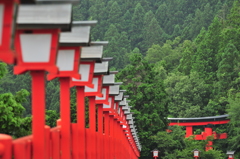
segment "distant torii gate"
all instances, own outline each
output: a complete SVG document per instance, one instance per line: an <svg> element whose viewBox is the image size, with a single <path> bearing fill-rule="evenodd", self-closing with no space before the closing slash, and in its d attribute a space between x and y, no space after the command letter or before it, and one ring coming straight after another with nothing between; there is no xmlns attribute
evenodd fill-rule
<svg viewBox="0 0 240 159"><path fill-rule="evenodd" d="M196 136L195 137L195 140L206 140L208 136L214 136L214 139L226 139L227 137L227 133L218 134L214 131L212 131L212 125L227 124L230 120L226 118L230 115L221 115L219 116L202 117L194 118L168 118L168 119L170 122L169 126L177 125L180 126L185 126L186 128L186 136L184 137L188 137L192 135ZM193 126L204 126L204 132L198 135L194 135L193 132ZM209 141L207 146L206 147L206 151L212 149L212 145L213 145L212 141Z"/></svg>

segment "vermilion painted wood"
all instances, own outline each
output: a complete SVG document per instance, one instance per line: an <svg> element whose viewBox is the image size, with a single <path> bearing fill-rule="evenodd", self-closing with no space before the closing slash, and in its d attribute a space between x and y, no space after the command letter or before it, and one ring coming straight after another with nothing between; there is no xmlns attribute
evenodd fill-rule
<svg viewBox="0 0 240 159"><path fill-rule="evenodd" d="M83 86L89 86L87 87L93 88L92 80L93 78L94 73L94 69L95 61L83 62L81 60L81 64L85 64L90 65L90 70L89 77L88 81L75 81L71 80L71 84L70 82L71 87L76 86L81 86L85 87Z"/></svg>
<svg viewBox="0 0 240 159"><path fill-rule="evenodd" d="M68 47L64 46L66 47L61 46L58 51L63 50L74 50L75 54L74 55L74 64L73 68L74 67L72 71L60 71L56 74L52 73L48 74L47 79L50 80L51 80L58 77L72 77L78 79L82 78L81 77L81 75L79 73L80 56L80 47Z"/></svg>
<svg viewBox="0 0 240 159"><path fill-rule="evenodd" d="M46 142L46 157L47 159L50 158L50 127L46 125L45 124L45 128Z"/></svg>
<svg viewBox="0 0 240 159"><path fill-rule="evenodd" d="M109 86L104 86L103 88L107 89L106 90L106 98L102 100L103 99L99 100L96 100L96 104L107 104L108 105L109 104L108 100L109 94Z"/></svg>
<svg viewBox="0 0 240 159"><path fill-rule="evenodd" d="M113 128L117 130L115 131L120 130L119 136L113 135L115 136L111 136L115 138L117 137L120 139L119 146L120 153L115 152L114 155L115 158L124 159L128 158L131 159L136 159L138 158L137 154L135 150L130 143L130 142L124 134L125 134L119 124L115 127ZM16 159L21 158L28 159L32 158L31 153L32 152L31 145L31 140L32 136L28 136L28 137L21 138L16 140L14 140L13 144L15 148L13 149L15 153L14 154ZM59 131L60 129L58 124L58 127L54 128L49 131L50 132L49 137L47 134L47 140L49 140L49 150L51 151L50 156L53 159L57 159L56 157L60 158L59 157L60 148L59 143L60 138ZM73 155L68 159L75 159L77 153L75 152L78 151L73 149L78 148L76 138L77 130L76 124L72 124L72 131L73 133L71 137L75 142L72 144L74 145L72 151ZM104 149L103 153L106 153L106 157L103 158L110 159L110 153L112 153L108 151L111 149ZM91 139L91 136L90 129L86 129L86 135L90 136ZM105 143L109 145L109 138L108 136L105 140L108 138L108 142ZM54 152L57 152L57 156L56 154L54 157ZM48 125L45 129L49 129ZM1 145L0 147L0 155L1 153ZM106 122L109 127L109 122ZM107 117L108 119L106 120L109 120L109 116ZM116 144L116 141L113 142ZM91 158L90 156L87 157ZM105 131L108 132L110 131ZM1 144L1 139L0 142ZM122 142L123 144L120 143ZM88 145L89 147L89 142Z"/></svg>
<svg viewBox="0 0 240 159"><path fill-rule="evenodd" d="M60 109L61 127L61 158L63 159L67 159L71 157L71 135L70 131L71 127L70 110L70 78L68 77L61 77L60 79L59 77L60 85Z"/></svg>
<svg viewBox="0 0 240 159"><path fill-rule="evenodd" d="M11 43L13 39L12 35L13 33L11 32L15 30L12 29L15 22L13 19L14 15L13 15L14 13L15 3L19 3L19 1L17 0L0 0L0 3L3 4L4 4L4 9L3 22L2 39L1 38L2 43L0 45L0 60L9 64L13 64L15 60L15 55L13 49L12 47L11 49Z"/></svg>
<svg viewBox="0 0 240 159"><path fill-rule="evenodd" d="M109 116L108 112L104 112L104 126L105 130L104 133L105 131L105 135L104 144L105 142L104 148L105 146L104 150L105 156L104 155L105 159L111 159L110 156L110 151L109 153L110 148L109 143Z"/></svg>
<svg viewBox="0 0 240 159"><path fill-rule="evenodd" d="M186 126L186 137L188 137L192 135L193 135L193 127L191 126Z"/></svg>
<svg viewBox="0 0 240 159"><path fill-rule="evenodd" d="M211 136L212 134L212 128L210 127L205 127L206 136ZM206 148L206 152L207 151L212 149L213 142L212 141L208 141L208 145L207 143L205 150Z"/></svg>
<svg viewBox="0 0 240 159"><path fill-rule="evenodd" d="M114 128L113 125L113 116L110 115L109 118L109 133L110 131L109 136L109 142L110 150L109 148L110 158L114 158L114 153L113 155L114 150L113 137L114 134L113 133Z"/></svg>
<svg viewBox="0 0 240 159"><path fill-rule="evenodd" d="M89 128L86 128L85 131L85 137L86 151L86 159L90 159L91 157L90 151L89 151L91 148L91 144L90 140L91 142L90 138L91 140L90 132Z"/></svg>
<svg viewBox="0 0 240 159"><path fill-rule="evenodd" d="M102 104L98 104L98 131L99 135L97 149L98 147L98 158L100 159L104 159L104 155L103 151L104 153L103 138L103 106Z"/></svg>
<svg viewBox="0 0 240 159"><path fill-rule="evenodd" d="M31 159L32 157L32 135L28 136L27 136L19 138L15 140L14 139L12 143L13 153L14 159L20 159L24 157L24 159Z"/></svg>
<svg viewBox="0 0 240 159"><path fill-rule="evenodd" d="M85 92L85 96L89 96L94 98L94 104L95 102L95 96L103 97L101 96L103 96L102 93L102 85L103 75L96 75L92 78L97 78L98 79L98 83L97 90L96 92Z"/></svg>
<svg viewBox="0 0 240 159"><path fill-rule="evenodd" d="M116 148L117 144L116 146L117 142L116 137L117 137L116 124L116 120L113 115L113 122L112 120L113 128L112 142L113 146L113 155L116 159L117 157L116 152Z"/></svg>
<svg viewBox="0 0 240 159"><path fill-rule="evenodd" d="M94 151L95 157L97 159L98 157L98 150L97 146L98 142L98 134L99 136L98 132L94 132L94 135L93 133L95 140L95 153ZM96 120L97 122L97 119Z"/></svg>
<svg viewBox="0 0 240 159"><path fill-rule="evenodd" d="M105 150L106 151L106 129L105 116L104 111L103 114L103 138L102 136L103 142L102 140L103 146L103 150L105 151L101 152L103 153L103 157L104 159L107 158L106 154Z"/></svg>
<svg viewBox="0 0 240 159"><path fill-rule="evenodd" d="M0 154L2 157L2 159L11 159L12 153L12 137L8 135L2 134L0 134Z"/></svg>
<svg viewBox="0 0 240 159"><path fill-rule="evenodd" d="M96 158L96 135L95 137L96 131L96 111L95 96L91 96L87 98L89 98L89 129L91 137L89 141L91 146L89 147L88 151L90 151L91 159Z"/></svg>
<svg viewBox="0 0 240 159"><path fill-rule="evenodd" d="M86 157L86 149L85 128L85 108L84 91L84 87L82 86L78 86L76 87L77 93L77 120L78 134L79 150L79 159L85 159Z"/></svg>
<svg viewBox="0 0 240 159"><path fill-rule="evenodd" d="M71 129L72 145L72 154L71 159L79 159L79 150L78 152L79 148L79 144L81 144L77 141L79 141L78 138L78 127L76 126L79 126L75 123L72 123L71 125Z"/></svg>
<svg viewBox="0 0 240 159"><path fill-rule="evenodd" d="M60 129L61 129L59 125L58 127L56 127L50 130L51 134L51 146L50 157L52 157L52 159L60 159Z"/></svg>
<svg viewBox="0 0 240 159"><path fill-rule="evenodd" d="M121 136L120 140L121 138L120 142L120 144L121 142L120 147L121 145L120 150L121 158L124 159L124 154L122 153L121 152L124 152L124 146L123 148L124 144L124 140L123 137L125 137L121 126L120 124L119 129L121 133Z"/></svg>
<svg viewBox="0 0 240 159"><path fill-rule="evenodd" d="M118 150L118 143L119 145L118 140L119 135L118 128L118 124L115 118L114 121L114 138L113 136L114 142L114 154L116 159L118 156L118 152L117 154Z"/></svg>
<svg viewBox="0 0 240 159"><path fill-rule="evenodd" d="M27 156L25 148L26 146L26 142L24 141L20 142L15 142L13 148L14 158L17 159L26 158L26 154Z"/></svg>
<svg viewBox="0 0 240 159"><path fill-rule="evenodd" d="M227 137L227 133L217 134L215 134L217 133L213 131L214 139L226 139ZM193 135L196 137L193 139L198 140L206 140L206 138L207 136L205 132L201 132L203 133L198 135Z"/></svg>
<svg viewBox="0 0 240 159"><path fill-rule="evenodd" d="M215 131L214 138L215 139L226 139L227 137L227 133L216 134L216 133Z"/></svg>
<svg viewBox="0 0 240 159"><path fill-rule="evenodd" d="M12 28L14 24L15 23L13 19L14 15L14 8L15 3L19 3L19 0L0 0L0 3L3 4L4 4L4 8L3 23L2 40L2 44L0 46L0 50L9 50L12 48L10 48L12 37Z"/></svg>
<svg viewBox="0 0 240 159"><path fill-rule="evenodd" d="M45 72L43 71L31 71L32 81L32 123L33 143L33 158L36 159L45 159L46 157L46 152L45 124L45 77Z"/></svg>
<svg viewBox="0 0 240 159"><path fill-rule="evenodd" d="M171 126L176 125L183 126L195 126L206 125L211 124L215 125L220 124L225 124L229 123L230 120L223 120L219 121L212 121L198 122L187 122L181 123L173 122L168 125Z"/></svg>
<svg viewBox="0 0 240 159"><path fill-rule="evenodd" d="M111 97L111 104L110 108L104 108L103 111L105 112L109 112L109 113L109 116L111 114L112 115L114 114L110 113L111 112L115 111L114 110L114 97L113 96L109 96L110 99Z"/></svg>
<svg viewBox="0 0 240 159"><path fill-rule="evenodd" d="M27 140L26 145L26 155L27 153L26 158L27 159L31 159L32 157L32 140Z"/></svg>
<svg viewBox="0 0 240 159"><path fill-rule="evenodd" d="M21 44L20 37L21 34L29 30L17 30L16 32L15 45L17 61L17 65L14 68L14 74L21 74L27 71L32 70L44 70L50 72L48 73L52 73L56 74L58 71L58 69L56 65L56 57L58 49L58 45L60 29L53 29L39 30L35 29L37 30L30 30L32 33L30 34L51 34L52 36L51 46L50 57L50 61L48 62L37 62L39 63L33 62L25 62L23 61Z"/></svg>
<svg viewBox="0 0 240 159"><path fill-rule="evenodd" d="M118 123L117 130L119 132L118 135L119 133L118 138L117 151L117 157L118 155L120 159L122 158L120 151L121 153L121 133L122 135L121 131L120 126Z"/></svg>

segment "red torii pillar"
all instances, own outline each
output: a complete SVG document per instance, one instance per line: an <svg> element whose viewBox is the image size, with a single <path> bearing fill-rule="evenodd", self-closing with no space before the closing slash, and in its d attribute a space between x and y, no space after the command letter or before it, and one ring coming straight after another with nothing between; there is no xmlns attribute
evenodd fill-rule
<svg viewBox="0 0 240 159"><path fill-rule="evenodd" d="M193 127L191 126L186 126L186 137L188 137L192 135L193 135Z"/></svg>
<svg viewBox="0 0 240 159"><path fill-rule="evenodd" d="M204 129L205 130L206 138L205 139L209 136L213 135L212 126L211 125L207 125ZM205 150L206 148L206 152L207 151L212 149L213 142L212 141L208 141L208 145L207 143Z"/></svg>

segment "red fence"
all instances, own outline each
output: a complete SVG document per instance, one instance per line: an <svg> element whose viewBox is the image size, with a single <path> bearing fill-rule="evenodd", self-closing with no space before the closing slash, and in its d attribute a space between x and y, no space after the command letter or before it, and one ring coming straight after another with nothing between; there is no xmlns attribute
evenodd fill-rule
<svg viewBox="0 0 240 159"><path fill-rule="evenodd" d="M71 159L82 158L79 156L84 156L89 159L113 159L111 158L118 159L137 159L139 156L139 154L134 147L126 137L124 133L120 124L115 120L111 120L111 124L116 128L111 131L107 131L110 133L103 133L97 132L91 133L88 128L85 129L86 133L85 132L86 138L85 143L79 143L78 138L80 133L77 129L77 124L72 122L71 126L71 138L69 139L70 145L69 149L71 155ZM32 135L12 140L11 136L0 134L0 154L2 159L12 159L14 156L14 159L32 159L33 157ZM61 124L56 127L51 129L47 125L45 128L45 155L47 159L58 159L62 158L61 154L62 150L61 147L68 150L68 148L61 144ZM85 151L81 155L80 146L82 144L86 144ZM95 147L93 147L95 142Z"/></svg>

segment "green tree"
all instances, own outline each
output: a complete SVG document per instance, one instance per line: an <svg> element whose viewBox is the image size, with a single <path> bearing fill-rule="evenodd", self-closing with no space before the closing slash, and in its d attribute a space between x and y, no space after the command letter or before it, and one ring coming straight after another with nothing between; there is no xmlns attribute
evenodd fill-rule
<svg viewBox="0 0 240 159"><path fill-rule="evenodd" d="M79 5L74 5L73 8L73 12L74 12L73 16L73 20L77 21L82 20L86 20L89 16L89 9L90 5L89 0L82 0Z"/></svg>
<svg viewBox="0 0 240 159"><path fill-rule="evenodd" d="M144 29L145 30L143 35L144 37L143 46L144 46L141 50L144 52L150 47L154 44L161 44L161 42L164 42L168 37L168 36L162 29L159 25L156 19L155 18L154 16L151 21L149 22L151 23L147 23L146 21L146 25Z"/></svg>
<svg viewBox="0 0 240 159"><path fill-rule="evenodd" d="M167 3L164 3L160 5L156 11L155 15L159 23L162 28L165 27L166 21L170 20L169 19L168 8L166 4Z"/></svg>
<svg viewBox="0 0 240 159"><path fill-rule="evenodd" d="M18 92L17 91L16 95L9 93L0 94L0 118L0 123L1 127L0 128L0 132L18 137L22 135L28 135L23 133L22 127L25 123L23 122L27 119L24 119L22 116L25 109L24 108L21 103L22 103L27 100L25 99L29 94L29 92L25 90L22 90ZM30 129L30 127L27 128ZM24 131L27 132L27 130Z"/></svg>
<svg viewBox="0 0 240 159"><path fill-rule="evenodd" d="M132 48L137 47L139 47L139 44L142 42L143 38L143 24L144 24L143 20L144 20L143 18L145 14L145 12L143 8L140 3L138 3L135 8L134 11L132 18L132 24L130 34L131 44Z"/></svg>
<svg viewBox="0 0 240 159"><path fill-rule="evenodd" d="M229 15L228 16L228 24L231 26L235 27L239 27L240 23L239 17L240 19L239 11L240 13L239 5L240 7L240 2L237 0L235 0L233 4L233 6L231 10Z"/></svg>
<svg viewBox="0 0 240 159"><path fill-rule="evenodd" d="M105 33L108 28L109 25L107 21L108 17L108 14L105 13L109 10L106 9L106 3L102 0L95 0L93 4L93 5L90 6L89 11L89 16L91 16L87 19L92 20L98 20L98 24L91 29L91 37L93 40L102 39L103 39Z"/></svg>
<svg viewBox="0 0 240 159"><path fill-rule="evenodd" d="M153 44L148 50L145 58L147 58L145 59L151 63L155 63L159 61L163 60L163 58L167 56L167 55L172 53L173 50L172 49L171 45L165 43L161 48L161 46L157 44Z"/></svg>
<svg viewBox="0 0 240 159"><path fill-rule="evenodd" d="M181 35L181 29L179 25L177 25L179 24L175 25L174 30L172 34L172 37L176 37Z"/></svg>
<svg viewBox="0 0 240 159"><path fill-rule="evenodd" d="M129 33L131 28L132 18L132 16L129 10L127 10L127 12L123 15L122 30L123 31Z"/></svg>
<svg viewBox="0 0 240 159"><path fill-rule="evenodd" d="M108 19L108 23L110 24L114 24L119 30L120 24L119 22L123 21L122 20L122 13L120 7L116 1L115 1L112 5L109 11Z"/></svg>
<svg viewBox="0 0 240 159"><path fill-rule="evenodd" d="M124 82L127 93L130 97L131 102L130 103L133 107L132 111L134 112L135 119L138 124L137 125L142 146L141 158L150 157L149 151L155 147L155 144L151 140L151 136L155 135L158 131L166 129L167 124L167 120L166 118L168 110L167 109L167 104L168 102L166 94L164 90L163 81L160 79L155 78L155 73L153 70L153 66L143 59L141 53L133 53L130 57L130 64L125 67L117 76L119 80Z"/></svg>
<svg viewBox="0 0 240 159"><path fill-rule="evenodd" d="M220 39L221 25L219 22L218 18L215 18L212 24L209 26L208 31L202 41L198 44L197 49L196 56L194 57L195 59L193 66L193 71L199 72L200 76L204 78L207 82L211 83L212 81L216 79L216 73L218 66L218 55L219 43Z"/></svg>
<svg viewBox="0 0 240 159"><path fill-rule="evenodd" d="M109 43L106 48L104 52L104 56L107 57L113 57L113 59L114 60L110 61L110 67L121 68L123 67L122 64L125 65L121 62L123 62L124 56L122 56L121 52L122 50L125 52L128 50L124 50L123 49L125 48L120 48L119 45L118 40L119 42L120 35L118 31L118 30L114 24L111 24L108 30L105 34L105 40L108 40L109 42ZM121 39L122 40L123 40L122 38L126 38L126 36L124 37L122 35ZM124 39L126 40L128 39Z"/></svg>
<svg viewBox="0 0 240 159"><path fill-rule="evenodd" d="M157 144L157 148L159 149L161 153L160 152L161 157L167 158L173 158L177 156L177 150L181 150L185 148L184 137L185 137L185 133L180 126L172 126L171 128L170 126L171 133L169 133L166 131L160 131L155 135L157 136L153 136L153 141ZM173 156L171 157L171 154L175 156Z"/></svg>
<svg viewBox="0 0 240 159"><path fill-rule="evenodd" d="M228 95L228 100L229 104L228 106L227 113L229 114L230 124L229 122L228 133L228 141L227 139L228 146L228 150L232 150L236 151L236 153L235 157L238 158L240 157L240 152L239 154L240 146L239 147L240 139L240 116L239 118L240 109L239 105L240 99L240 95L239 91L234 90L236 89L230 89Z"/></svg>
<svg viewBox="0 0 240 159"><path fill-rule="evenodd" d="M58 114L55 110L46 110L46 125L50 126L51 127L55 127L56 125L57 120L60 118L59 112Z"/></svg>
<svg viewBox="0 0 240 159"><path fill-rule="evenodd" d="M144 26L150 25L149 24L154 17L156 16L154 14L151 10L149 11L144 15L144 20L143 18L144 22L143 20L144 23Z"/></svg>
<svg viewBox="0 0 240 159"><path fill-rule="evenodd" d="M53 110L57 112L59 112L60 106L60 94L59 96L60 91L59 84L59 80L57 79L53 79L55 80L48 81L46 85L46 106L47 110Z"/></svg>
<svg viewBox="0 0 240 159"><path fill-rule="evenodd" d="M183 43L182 58L180 60L180 64L178 66L178 71L181 72L186 75L189 75L192 68L193 63L193 59L195 51L196 51L196 47L195 43L190 41L191 40L185 40Z"/></svg>
<svg viewBox="0 0 240 159"><path fill-rule="evenodd" d="M230 80L231 81L235 80L238 76L238 70L239 52L233 44L229 43L228 44L222 54L221 60L218 67L217 76L219 81L218 83L219 93L223 92L227 93L223 90L227 90L230 89L231 84Z"/></svg>
<svg viewBox="0 0 240 159"><path fill-rule="evenodd" d="M166 87L166 91L168 94L170 99L169 106L169 111L171 116L174 117L198 117L207 116L207 114L204 110L203 108L208 104L209 98L209 90L208 86L204 81L204 80L199 77L198 73L194 72L192 72L189 76L185 76L179 73L171 73L164 81ZM212 114L208 114L209 116L214 115Z"/></svg>

